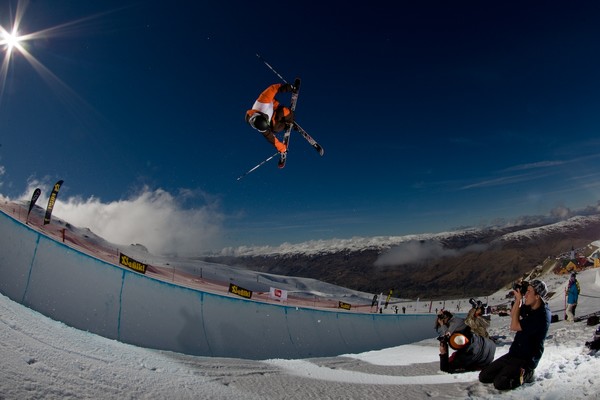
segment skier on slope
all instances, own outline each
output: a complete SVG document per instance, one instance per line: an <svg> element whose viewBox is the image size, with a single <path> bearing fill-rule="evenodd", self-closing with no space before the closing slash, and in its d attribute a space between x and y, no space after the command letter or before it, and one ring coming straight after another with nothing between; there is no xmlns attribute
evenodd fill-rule
<svg viewBox="0 0 600 400"><path fill-rule="evenodd" d="M277 139L275 133L283 131L287 124L291 124L294 119L293 111L286 107L281 105L275 97L278 93L284 93L293 91L293 86L288 83L283 84L277 83L270 86L261 93L250 110L246 112L245 119L253 128L257 130L281 153L285 153L287 150L286 145Z"/></svg>

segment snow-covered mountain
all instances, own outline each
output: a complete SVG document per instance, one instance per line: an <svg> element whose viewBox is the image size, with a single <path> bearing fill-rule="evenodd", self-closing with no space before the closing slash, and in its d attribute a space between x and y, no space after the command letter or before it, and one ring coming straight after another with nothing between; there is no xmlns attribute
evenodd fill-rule
<svg viewBox="0 0 600 400"><path fill-rule="evenodd" d="M431 234L344 239L318 240L295 244L286 243L276 247L242 247L235 249L225 249L221 254L204 258L204 260L243 267L257 271L286 275L308 277L365 292L376 293L393 289L401 296L415 298L427 293L431 296L443 297L480 296L496 289L499 283L504 285L539 265L540 260L552 259L574 248L581 248L597 239L600 232L600 214L577 216L563 221L546 224L537 223Z"/></svg>
<svg viewBox="0 0 600 400"><path fill-rule="evenodd" d="M580 228L600 221L600 215L591 215L587 216L576 216L557 222L520 224L501 227L479 228L474 228L438 233L428 233L398 236L354 237L350 238L322 240L313 240L300 243L290 243L286 242L278 246L250 246L228 247L221 250L220 254L214 254L213 257L247 257L295 255L299 254L308 256L320 254L372 250L378 250L383 251L405 243L426 241L451 242L457 242L462 238L468 241L479 238L483 240L492 236L501 241L507 241L526 238L532 239L544 234L576 230Z"/></svg>

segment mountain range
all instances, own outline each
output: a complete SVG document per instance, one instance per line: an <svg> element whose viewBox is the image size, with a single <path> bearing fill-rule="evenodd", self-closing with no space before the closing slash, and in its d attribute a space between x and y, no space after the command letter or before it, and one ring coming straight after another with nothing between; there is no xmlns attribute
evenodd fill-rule
<svg viewBox="0 0 600 400"><path fill-rule="evenodd" d="M274 274L312 278L356 290L372 293L387 293L392 288L394 297L405 298L423 297L437 299L485 296L518 279L540 265L540 259L553 266L568 258L573 249L587 257L593 250L588 244L600 238L600 214L573 217L560 222L545 224L537 223L480 229L469 229L453 232L392 237L358 238L344 240L316 241L295 245L285 244L276 248L270 247L229 249L218 255L204 256L202 260Z"/></svg>

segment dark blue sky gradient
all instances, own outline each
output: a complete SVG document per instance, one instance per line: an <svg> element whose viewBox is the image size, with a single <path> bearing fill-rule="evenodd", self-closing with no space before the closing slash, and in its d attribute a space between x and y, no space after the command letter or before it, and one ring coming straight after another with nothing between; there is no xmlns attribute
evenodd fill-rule
<svg viewBox="0 0 600 400"><path fill-rule="evenodd" d="M557 206L576 208L597 204L600 191L599 156L600 62L600 3L593 1L561 2L549 1L515 2L373 1L357 5L346 2L286 2L260 3L209 1L109 1L30 1L20 27L23 34L68 24L26 44L28 51L59 79L46 82L19 53L12 59L0 105L0 165L5 168L0 192L11 197L24 192L28 179L65 180L65 196L97 197L108 203L132 196L144 186L177 194L188 190L196 195L185 198L185 207L198 207L208 198L218 200L231 245L272 244L318 239L434 232L549 212ZM301 125L326 148L322 159L298 135L292 137L287 168L278 171L274 160L238 182L235 178L274 152L265 140L245 124L243 115L263 89L279 79L254 56L258 51L289 81L300 75L303 81L296 116ZM0 26L9 26L18 4L14 0L2 3Z"/></svg>

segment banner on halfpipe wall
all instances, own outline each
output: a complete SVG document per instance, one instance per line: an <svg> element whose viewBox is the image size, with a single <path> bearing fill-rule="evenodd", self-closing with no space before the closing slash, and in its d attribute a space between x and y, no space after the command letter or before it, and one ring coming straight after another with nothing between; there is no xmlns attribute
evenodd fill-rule
<svg viewBox="0 0 600 400"><path fill-rule="evenodd" d="M57 196L61 186L63 184L63 180L59 180L59 181L55 183L54 187L48 201L48 203L44 220L44 225L49 224L51 219L52 210L53 210L56 199Z"/></svg>
<svg viewBox="0 0 600 400"><path fill-rule="evenodd" d="M119 253L119 261L120 265L125 266L135 271L145 274L148 267L148 265L144 263L138 261L122 253Z"/></svg>
<svg viewBox="0 0 600 400"><path fill-rule="evenodd" d="M252 291L241 287L232 283L230 283L229 288L229 293L232 293L245 298L250 299L252 296Z"/></svg>
<svg viewBox="0 0 600 400"><path fill-rule="evenodd" d="M270 291L269 296L272 299L278 300L284 302L282 301L287 301L288 295L288 291L286 290L270 287Z"/></svg>

